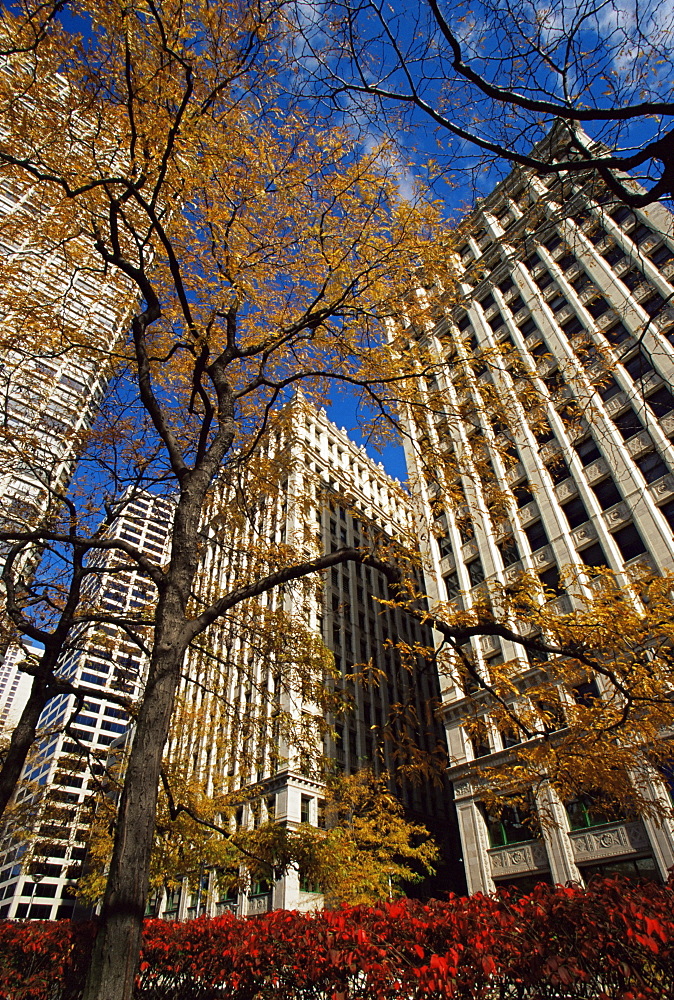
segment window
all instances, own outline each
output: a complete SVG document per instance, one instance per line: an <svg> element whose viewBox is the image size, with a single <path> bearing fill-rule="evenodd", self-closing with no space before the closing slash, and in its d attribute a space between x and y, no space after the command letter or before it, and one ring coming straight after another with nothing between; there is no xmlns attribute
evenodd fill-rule
<svg viewBox="0 0 674 1000"><path fill-rule="evenodd" d="M591 680L575 686L572 690L573 697L576 703L587 707L591 707L597 701L601 699L596 681Z"/></svg>
<svg viewBox="0 0 674 1000"><path fill-rule="evenodd" d="M581 499L577 497L562 505L562 509L571 529L575 528L587 521L589 516L585 507Z"/></svg>
<svg viewBox="0 0 674 1000"><path fill-rule="evenodd" d="M541 259L539 255L535 252L524 260L525 265L530 271L534 269L541 263Z"/></svg>
<svg viewBox="0 0 674 1000"><path fill-rule="evenodd" d="M652 483L668 473L669 469L658 453L652 450L635 459L636 464L647 483Z"/></svg>
<svg viewBox="0 0 674 1000"><path fill-rule="evenodd" d="M514 487L513 492L515 496L518 509L521 508L534 500L533 494L526 482Z"/></svg>
<svg viewBox="0 0 674 1000"><path fill-rule="evenodd" d="M467 566L468 573L472 586L476 586L483 582L485 578L483 567L479 555L477 558L470 562Z"/></svg>
<svg viewBox="0 0 674 1000"><path fill-rule="evenodd" d="M649 227L641 223L629 232L630 239L638 246L651 236L653 232Z"/></svg>
<svg viewBox="0 0 674 1000"><path fill-rule="evenodd" d="M674 500L671 500L659 508L666 520L671 530L674 532Z"/></svg>
<svg viewBox="0 0 674 1000"><path fill-rule="evenodd" d="M534 551L548 544L548 538L544 527L542 521L538 520L524 529L526 535L530 546L531 550Z"/></svg>
<svg viewBox="0 0 674 1000"><path fill-rule="evenodd" d="M565 335L569 340L577 334L584 331L584 327L578 317L574 316L563 324L561 328Z"/></svg>
<svg viewBox="0 0 674 1000"><path fill-rule="evenodd" d="M582 550L579 554L581 559L586 566L591 567L603 567L608 565L608 561L600 544L596 543Z"/></svg>
<svg viewBox="0 0 674 1000"><path fill-rule="evenodd" d="M460 589L457 571L445 575L443 578L447 594L447 599L450 601L458 597L460 593Z"/></svg>
<svg viewBox="0 0 674 1000"><path fill-rule="evenodd" d="M573 254L568 253L561 257L557 262L558 267L564 272L570 268L576 263L576 259Z"/></svg>
<svg viewBox="0 0 674 1000"><path fill-rule="evenodd" d="M542 271L540 275L535 279L536 283L541 290L543 290L550 285L553 281L553 276L547 271Z"/></svg>
<svg viewBox="0 0 674 1000"><path fill-rule="evenodd" d="M614 267L619 262L624 259L626 255L623 249L617 245L611 245L604 251L602 255L608 264Z"/></svg>
<svg viewBox="0 0 674 1000"><path fill-rule="evenodd" d="M509 537L498 543L498 548L505 568L519 561L520 555L517 545L513 537Z"/></svg>
<svg viewBox="0 0 674 1000"><path fill-rule="evenodd" d="M533 334L538 332L538 328L533 318L529 318L518 327L523 338L527 338Z"/></svg>
<svg viewBox="0 0 674 1000"><path fill-rule="evenodd" d="M621 529L613 533L613 537L624 559L629 560L647 551L646 547L640 534L634 524L630 523Z"/></svg>
<svg viewBox="0 0 674 1000"><path fill-rule="evenodd" d="M492 306L496 303L495 302L493 294L489 293L482 300L477 300L480 305L485 312Z"/></svg>
<svg viewBox="0 0 674 1000"><path fill-rule="evenodd" d="M639 418L631 407L617 417L613 417L613 421L624 440L627 441L644 429Z"/></svg>
<svg viewBox="0 0 674 1000"><path fill-rule="evenodd" d="M574 447L583 466L586 466L602 456L593 438L589 436L574 444Z"/></svg>
<svg viewBox="0 0 674 1000"><path fill-rule="evenodd" d="M616 815L610 815L606 808L597 802L594 796L587 794L579 797L566 804L566 809L569 819L571 829L575 830L587 828L611 822L616 819Z"/></svg>
<svg viewBox="0 0 674 1000"><path fill-rule="evenodd" d="M596 319L603 315L610 309L610 305L603 296L597 296L585 305L591 316Z"/></svg>
<svg viewBox="0 0 674 1000"><path fill-rule="evenodd" d="M621 388L617 382L612 377L607 379L603 379L597 390L601 398L605 402L617 395L621 390Z"/></svg>
<svg viewBox="0 0 674 1000"><path fill-rule="evenodd" d="M470 741L475 759L488 755L492 753L486 722L482 719L477 719L471 728Z"/></svg>
<svg viewBox="0 0 674 1000"><path fill-rule="evenodd" d="M562 310L567 304L567 299L562 295L561 294L554 296L547 304L555 314L556 313Z"/></svg>
<svg viewBox="0 0 674 1000"><path fill-rule="evenodd" d="M636 352L629 357L629 359L622 362L623 366L634 381L638 381L654 371L654 367L647 355L640 347Z"/></svg>
<svg viewBox="0 0 674 1000"><path fill-rule="evenodd" d="M622 343L631 336L629 332L622 323L618 321L603 331L603 335L613 346L617 346Z"/></svg>
<svg viewBox="0 0 674 1000"><path fill-rule="evenodd" d="M646 402L659 419L671 412L674 408L674 397L670 391L664 385L654 393L647 397Z"/></svg>
<svg viewBox="0 0 674 1000"><path fill-rule="evenodd" d="M602 510L605 510L620 502L623 498L613 480L609 477L596 484L592 488L594 493Z"/></svg>
<svg viewBox="0 0 674 1000"><path fill-rule="evenodd" d="M546 466L548 472L552 479L554 484L557 485L570 477L570 471L566 462L561 456L557 456L550 464Z"/></svg>
<svg viewBox="0 0 674 1000"><path fill-rule="evenodd" d="M662 295L658 293L653 293L645 300L640 303L641 307L647 312L649 316L654 317L658 315L666 303Z"/></svg>
<svg viewBox="0 0 674 1000"><path fill-rule="evenodd" d="M312 800L309 796L301 795L300 823L310 823L310 813Z"/></svg>
<svg viewBox="0 0 674 1000"><path fill-rule="evenodd" d="M667 244L663 244L649 254L650 259L656 267L661 268L670 261L674 259L674 253Z"/></svg>
<svg viewBox="0 0 674 1000"><path fill-rule="evenodd" d="M561 237L555 232L544 243L545 248L551 253L561 245L562 241Z"/></svg>
<svg viewBox="0 0 674 1000"><path fill-rule="evenodd" d="M558 566L553 566L538 574L540 580L543 587L547 590L551 590L558 595L564 592L560 582L560 576Z"/></svg>
<svg viewBox="0 0 674 1000"><path fill-rule="evenodd" d="M498 847L528 841L533 839L537 830L534 811L520 805L504 806L499 814L483 812L488 828L491 847Z"/></svg>

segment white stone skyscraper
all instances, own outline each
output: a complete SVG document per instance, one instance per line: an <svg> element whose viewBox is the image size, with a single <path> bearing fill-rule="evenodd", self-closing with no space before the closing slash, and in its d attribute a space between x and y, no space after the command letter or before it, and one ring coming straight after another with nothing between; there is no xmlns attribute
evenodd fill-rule
<svg viewBox="0 0 674 1000"><path fill-rule="evenodd" d="M415 335L436 363L425 390L446 392L447 409L411 425L408 458L427 521L428 590L436 599L470 606L490 579L506 586L523 571L537 573L545 586L558 591L560 611L572 609L573 597L559 589L559 573L566 566L606 566L618 573L637 562L662 572L674 569L674 225L674 217L658 203L635 211L618 202L602 184L586 176L542 179L517 168L461 223L462 304L443 309L441 291L432 305L433 321ZM592 812L591 803L552 803L557 820L537 838L514 815L503 821L489 817L481 804L478 785L470 779L477 764L507 760L508 737L486 725L483 744L474 745L462 725L471 699L456 678L444 679L444 716L469 890L488 890L503 882L568 881L611 870L664 878L674 859L674 824L646 818L612 823ZM458 459L456 486L466 500L439 510L432 480L419 463L420 446ZM518 648L497 638L471 640L476 665L488 678L489 666L516 658ZM520 390L525 380L536 389L547 413L547 426L533 426ZM510 407L507 427L484 403L481 386ZM507 520L495 523L489 513L489 489L496 490L508 508ZM478 472L460 464L478 448L486 460ZM668 804L665 781L654 781L650 794Z"/></svg>

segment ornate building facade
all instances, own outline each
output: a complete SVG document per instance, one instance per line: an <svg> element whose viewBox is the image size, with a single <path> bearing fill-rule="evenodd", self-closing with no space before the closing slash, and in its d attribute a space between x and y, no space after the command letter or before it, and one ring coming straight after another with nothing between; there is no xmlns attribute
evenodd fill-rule
<svg viewBox="0 0 674 1000"><path fill-rule="evenodd" d="M425 519L428 591L436 600L470 607L487 580L506 586L523 571L537 573L544 585L559 592L559 611L572 609L573 597L558 587L562 568L607 566L618 574L636 562L661 572L674 569L674 265L674 217L658 203L632 211L590 178L539 178L517 168L485 198L460 227L465 239L460 248L463 304L443 311L441 290L428 290L434 319L416 336L435 363L425 391L446 393L447 411L411 422L407 453ZM587 803L537 802L555 816L536 838L523 823L492 820L481 805L478 785L472 776L478 764L508 760L508 740L492 726L482 746L474 746L462 724L470 699L455 676L442 678L445 725L469 891L489 891L503 882L577 881L601 870L664 877L674 861L674 824L646 818L611 823L594 816ZM474 453L477 440L485 462L479 474L465 465L455 484L465 502L439 512L433 484L420 462L421 447L462 460ZM490 666L521 655L512 643L492 638L471 640L470 654L487 679ZM523 395L523 377L544 402L546 426L533 426ZM489 489L497 490L507 506L507 519L496 524L489 512ZM490 393L509 406L506 427L484 402ZM669 800L665 781L653 780L651 794L667 807Z"/></svg>

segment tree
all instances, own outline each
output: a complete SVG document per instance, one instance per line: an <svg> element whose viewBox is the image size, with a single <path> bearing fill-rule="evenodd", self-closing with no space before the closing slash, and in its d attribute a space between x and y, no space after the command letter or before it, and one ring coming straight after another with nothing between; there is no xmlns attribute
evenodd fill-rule
<svg viewBox="0 0 674 1000"><path fill-rule="evenodd" d="M113 345L88 345L110 364L115 377L99 424L80 446L80 477L75 501L54 491L49 527L7 529L2 537L11 547L4 571L13 626L45 642L50 659L44 677L54 677L55 658L73 627L105 619L88 604L80 616L81 578L96 571L93 554L107 548L123 554L154 584L158 600L150 615L119 620L122 627L151 626L153 639L143 696L135 709L134 736L117 813L113 851L86 997L128 997L135 974L162 757L186 649L203 631L243 600L348 559L379 561L370 553L345 549L316 559L291 562L286 548L279 566L235 582L206 605L191 604L195 573L199 563L200 521L217 477L235 476L255 447L273 406L300 382L308 396L322 400L332 379L375 389L392 378L382 324L434 247L448 247L436 207L423 198L400 199L396 164L384 146L360 156L348 128L318 128L299 104L283 101L276 77L285 55L281 25L266 8L192 6L189 11L148 5L109 7L83 4L72 8L86 26L86 34L75 38L50 17L28 12L3 21L5 47L19 40L0 85L5 130L0 147L0 161L12 184L34 184L51 210L48 232L35 219L35 252L57 241L72 267L88 267L92 247L105 268L121 275L137 297L125 336ZM165 568L142 555L133 545L95 535L95 511L105 504L112 519L127 489L177 490L170 561ZM50 547L53 575L41 596L15 571L19 552L32 545ZM12 307L31 330L39 330L43 319L18 295ZM66 322L61 329L61 351L77 347ZM21 42L41 22L33 47ZM43 705L54 692L47 686L40 695ZM440 258L432 270L448 272Z"/></svg>
<svg viewBox="0 0 674 1000"><path fill-rule="evenodd" d="M667 68L672 58L671 12L658 4L626 10L619 2L592 2L571 7L555 1L543 10L527 2L442 5L436 0L422 0L402 10L377 2L337 1L319 23L299 13L297 26L304 39L298 50L302 78L376 134L389 130L417 134L424 146L429 125L436 131L438 164L445 175L456 177L462 165L478 177L485 164L503 161L532 169L538 176L595 171L612 193L634 208L672 195L674 182L674 146L672 84ZM623 176L633 171L647 190L641 191ZM557 142L541 142L556 122Z"/></svg>

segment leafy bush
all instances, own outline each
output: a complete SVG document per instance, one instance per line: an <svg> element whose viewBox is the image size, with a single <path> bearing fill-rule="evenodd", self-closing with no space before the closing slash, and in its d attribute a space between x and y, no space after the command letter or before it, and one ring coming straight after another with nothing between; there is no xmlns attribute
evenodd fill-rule
<svg viewBox="0 0 674 1000"><path fill-rule="evenodd" d="M413 1000L450 998L540 1000L544 998L610 1000L657 1000L674 995L674 919L672 889L616 879L594 881L588 889L540 886L525 898L503 891L492 897L478 895L428 903L404 900L378 907L355 907L314 914L280 911L249 919L231 915L182 923L146 921L137 996L146 1000L363 1000ZM0 996L5 1000L75 1000L81 990L85 963L94 930L92 923L0 923Z"/></svg>

